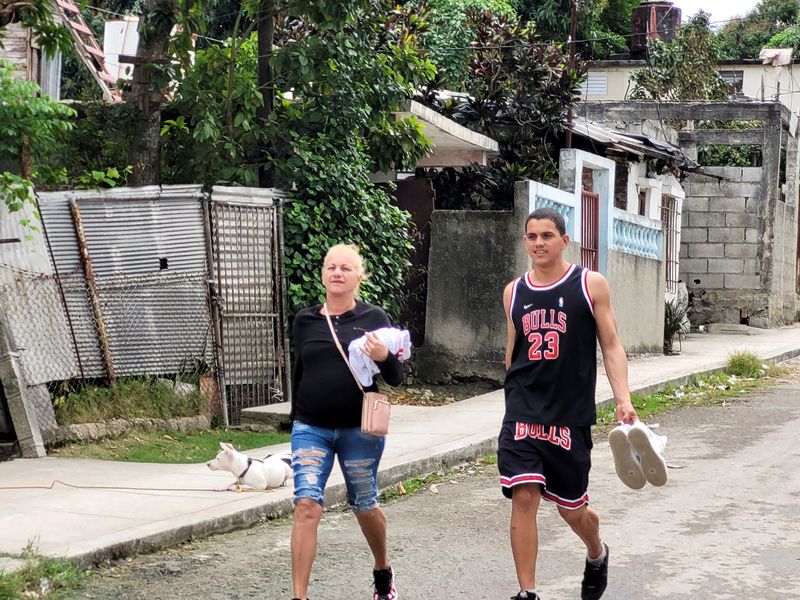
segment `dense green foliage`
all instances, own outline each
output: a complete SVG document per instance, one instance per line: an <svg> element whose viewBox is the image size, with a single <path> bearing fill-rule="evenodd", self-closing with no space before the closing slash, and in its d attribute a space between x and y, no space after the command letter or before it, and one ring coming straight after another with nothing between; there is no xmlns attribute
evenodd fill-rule
<svg viewBox="0 0 800 600"><path fill-rule="evenodd" d="M55 148L58 135L70 129L72 125L70 120L75 114L72 109L40 94L39 87L35 83L14 78L15 67L8 61L0 60L0 164L19 167L21 171L0 171L0 196L11 212L19 211L30 198L34 183L43 180L49 180L53 175L53 170L45 168L44 162ZM25 173L28 162L32 169L30 173Z"/></svg>
<svg viewBox="0 0 800 600"><path fill-rule="evenodd" d="M770 48L793 48L796 57L800 48L800 24L794 24L776 34L767 42L766 46Z"/></svg>
<svg viewBox="0 0 800 600"><path fill-rule="evenodd" d="M587 0L578 3L576 40L578 40L577 49L585 59L597 59L606 58L615 52L628 52L628 41L631 33L632 11L639 4L639 0ZM523 22L533 22L541 39L565 42L570 36L571 0L517 0L516 5Z"/></svg>
<svg viewBox="0 0 800 600"><path fill-rule="evenodd" d="M473 51L471 45L475 40L476 33L471 25L469 14L486 12L492 15L512 17L516 14L513 7L507 0L430 0L424 3L427 29L421 36L422 45L428 51L430 60L437 66L438 86L449 90L464 91L467 86L467 80L470 74L469 65Z"/></svg>
<svg viewBox="0 0 800 600"><path fill-rule="evenodd" d="M767 47L794 47L794 44L784 45L785 41L779 38L779 45L773 45L773 36L797 24L800 13L800 4L795 0L761 0L744 18L732 21L724 26L717 35L717 41L720 51L720 59L727 60L757 59L762 48Z"/></svg>
<svg viewBox="0 0 800 600"><path fill-rule="evenodd" d="M171 381L152 379L128 379L120 381L116 387L96 386L87 386L78 391L55 392L53 404L57 421L61 425L91 422L99 422L117 418L129 419L136 418L149 418L166 419L182 416L194 416L208 410L208 401L198 390L188 394L177 393Z"/></svg>
<svg viewBox="0 0 800 600"><path fill-rule="evenodd" d="M480 208L501 209L508 208L512 205L514 182L525 179L552 180L557 178L557 153L559 137L566 129L566 111L578 99L578 89L583 77L582 68L570 69L568 54L564 46L543 43L532 26L524 25L516 19L473 13L471 17L477 43L471 64L471 76L468 81L468 97L442 98L431 91L423 95L422 100L449 117L498 141L501 152L485 167L476 165L460 170L450 169L428 174L433 176L437 194L437 206L444 208Z"/></svg>
<svg viewBox="0 0 800 600"><path fill-rule="evenodd" d="M649 40L648 64L647 68L636 71L630 77L633 87L630 97L637 100L679 101L700 100L722 100L728 98L727 86L717 70L717 53L709 26L708 14L700 12L683 26L676 40L672 43L665 43L659 40Z"/></svg>
<svg viewBox="0 0 800 600"><path fill-rule="evenodd" d="M364 298L377 302L397 317L404 301L404 278L410 247L407 214L394 207L389 191L370 182L371 172L411 166L430 148L419 122L412 118L393 120L393 114L416 88L431 80L434 65L419 56L416 33L420 18L383 0L367 0L343 5L320 2L287 2L280 7L285 16L277 29L275 48L271 63L274 70L275 107L265 120L256 114L263 98L256 77L256 41L247 30L224 46L214 46L197 52L195 66L181 84L163 131L166 154L165 181L243 184L256 184L258 165L268 168L275 186L291 191L292 200L285 210L286 269L289 281L290 312L320 300L322 290L318 276L325 249L337 242L353 242L361 248L372 275L362 288Z"/></svg>
<svg viewBox="0 0 800 600"><path fill-rule="evenodd" d="M71 47L72 43L71 36L67 29L61 24L55 16L50 0L29 0L22 2L17 2L5 0L0 0L0 48L2 48L4 29L9 23L18 22L22 27L31 28L37 45L46 51L52 53L59 49L67 51Z"/></svg>

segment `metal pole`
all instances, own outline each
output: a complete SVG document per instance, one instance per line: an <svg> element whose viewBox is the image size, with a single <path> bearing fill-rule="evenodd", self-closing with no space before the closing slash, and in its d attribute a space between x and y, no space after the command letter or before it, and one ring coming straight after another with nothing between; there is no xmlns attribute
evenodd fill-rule
<svg viewBox="0 0 800 600"><path fill-rule="evenodd" d="M276 278L279 288L276 292L276 300L282 333L282 352L278 360L282 359L283 368L282 379L284 400L293 403L291 379L291 362L290 339L288 321L288 282L284 262L284 242L283 209L287 199L276 197L276 221L277 243L275 264L278 271Z"/></svg>
<svg viewBox="0 0 800 600"><path fill-rule="evenodd" d="M97 286L92 263L89 253L81 217L79 204L74 200L70 200L70 210L76 234L89 293L92 310L97 326L99 343L103 360L111 385L116 387L117 381L105 323L102 313Z"/></svg>

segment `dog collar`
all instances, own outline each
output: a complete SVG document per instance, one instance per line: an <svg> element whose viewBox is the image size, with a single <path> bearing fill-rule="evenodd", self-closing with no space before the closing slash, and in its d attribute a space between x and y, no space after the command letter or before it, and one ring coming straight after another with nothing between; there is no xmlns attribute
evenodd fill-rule
<svg viewBox="0 0 800 600"><path fill-rule="evenodd" d="M238 477L240 481L246 474L251 466L253 462L252 458L248 457L247 463L246 467Z"/></svg>

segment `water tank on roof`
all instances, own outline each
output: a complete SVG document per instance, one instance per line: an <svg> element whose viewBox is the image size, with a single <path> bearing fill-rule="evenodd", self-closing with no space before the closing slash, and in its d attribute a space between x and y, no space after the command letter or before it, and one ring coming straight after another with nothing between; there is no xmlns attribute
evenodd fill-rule
<svg viewBox="0 0 800 600"><path fill-rule="evenodd" d="M633 55L646 53L648 40L657 38L668 43L675 39L679 32L681 21L681 9L675 6L669 0L643 0L640 5L633 9L632 20L632 30L631 51Z"/></svg>

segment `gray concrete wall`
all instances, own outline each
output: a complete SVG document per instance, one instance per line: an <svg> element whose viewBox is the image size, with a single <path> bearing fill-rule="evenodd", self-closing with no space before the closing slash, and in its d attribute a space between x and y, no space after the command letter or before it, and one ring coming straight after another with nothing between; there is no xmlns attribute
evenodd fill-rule
<svg viewBox="0 0 800 600"><path fill-rule="evenodd" d="M704 167L704 171L728 179L724 182L700 175L690 175L684 183L686 196L682 218L680 277L695 294L694 308L690 316L695 325L713 322L739 323L741 308L748 307L753 326L769 327L769 301L762 276L763 242L763 226L766 209L762 194L762 169L758 167L741 168L729 167Z"/></svg>
<svg viewBox="0 0 800 600"><path fill-rule="evenodd" d="M526 184L518 184L515 211L434 211L432 220L425 344L416 351L415 367L417 376L426 381L442 381L450 378L481 377L502 381L504 374L503 362L506 342L506 327L501 294L507 283L530 268L530 261L522 245L523 226L528 213L528 195ZM660 352L663 347L663 313L664 283L663 262L609 250L607 273L622 342L628 353ZM564 254L567 261L580 263L580 245L572 241Z"/></svg>
<svg viewBox="0 0 800 600"><path fill-rule="evenodd" d="M694 306L690 318L695 325L714 322L739 323L741 311L746 307L752 327L772 327L794 322L796 309L795 284L795 268L797 237L797 223L796 208L781 201L769 202L764 199L763 169L759 167L704 167L705 172L727 178L721 182L699 175L690 175L684 184L686 195L683 214L680 268L681 278L695 294Z"/></svg>
<svg viewBox="0 0 800 600"><path fill-rule="evenodd" d="M665 275L663 262L609 249L608 271L607 276L612 298L612 303L617 319L618 333L627 354L661 353L663 349Z"/></svg>
<svg viewBox="0 0 800 600"><path fill-rule="evenodd" d="M435 211L432 215L425 344L417 350L415 365L417 376L428 381L442 381L454 377L478 377L502 380L504 371L503 363L506 340L506 331L502 295L505 285L528 268L529 261L522 245L524 219L527 214L526 207L520 211Z"/></svg>

